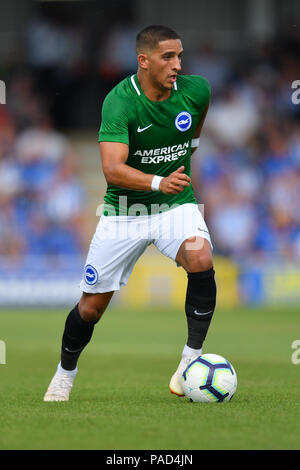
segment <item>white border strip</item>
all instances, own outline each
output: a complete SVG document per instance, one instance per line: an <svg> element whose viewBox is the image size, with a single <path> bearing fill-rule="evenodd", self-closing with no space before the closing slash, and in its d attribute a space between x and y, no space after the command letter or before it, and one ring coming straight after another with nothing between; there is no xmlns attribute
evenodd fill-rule
<svg viewBox="0 0 300 470"><path fill-rule="evenodd" d="M6 104L6 86L4 81L0 80L0 104Z"/></svg>
<svg viewBox="0 0 300 470"><path fill-rule="evenodd" d="M141 94L136 84L134 79L134 75L131 76L131 81L138 95L142 95Z"/></svg>

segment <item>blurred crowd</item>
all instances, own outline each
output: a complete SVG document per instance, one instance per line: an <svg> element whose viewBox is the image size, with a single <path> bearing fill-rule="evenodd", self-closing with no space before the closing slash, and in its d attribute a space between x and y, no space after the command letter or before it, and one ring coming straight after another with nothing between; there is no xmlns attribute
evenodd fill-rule
<svg viewBox="0 0 300 470"><path fill-rule="evenodd" d="M196 175L194 179L199 199L204 205L205 215L210 229L216 252L233 257L238 261L251 260L272 261L281 260L300 261L300 106L292 95L295 91L291 84L300 77L300 64L299 60L300 42L292 37L273 42L251 51L243 57L238 57L231 61L220 56L209 47L189 57L186 66L187 73L200 73L210 80L212 87L212 99L199 149L193 158L194 170Z"/></svg>
<svg viewBox="0 0 300 470"><path fill-rule="evenodd" d="M193 156L193 183L199 202L204 204L205 215L211 234L216 253L227 255L242 261L248 258L300 260L300 105L292 101L292 83L300 78L299 39L293 36L277 38L265 45L253 45L241 54L221 54L210 45L201 44L198 50L186 53L182 73L203 75L210 81L212 88L211 104L198 149ZM8 255L15 259L23 255L79 254L86 249L83 242L84 189L79 177L73 150L63 132L63 128L79 129L92 123L86 117L91 116L96 137L100 119L101 102L108 91L125 76L136 71L134 44L135 29L124 25L112 29L93 58L91 67L86 60L86 42L79 31L45 21L31 22L27 29L25 53L26 69L14 69L8 88L7 106L0 106L0 256ZM52 106L57 98L57 106Z"/></svg>
<svg viewBox="0 0 300 470"><path fill-rule="evenodd" d="M61 134L54 130L49 116L44 114L41 109L32 109L29 105L28 114L24 116L26 107L18 109L12 103L9 111L2 105L0 109L0 233L0 270L8 268L5 258L9 257L10 267L19 266L30 256L36 256L36 260L42 255L79 255L83 248L83 236L82 223L84 219L83 205L84 201L84 190L77 173L75 165L75 155L67 139ZM30 101L30 96L22 97ZM22 117L17 113L22 110ZM25 127L23 117L27 121ZM16 102L20 103L16 95Z"/></svg>

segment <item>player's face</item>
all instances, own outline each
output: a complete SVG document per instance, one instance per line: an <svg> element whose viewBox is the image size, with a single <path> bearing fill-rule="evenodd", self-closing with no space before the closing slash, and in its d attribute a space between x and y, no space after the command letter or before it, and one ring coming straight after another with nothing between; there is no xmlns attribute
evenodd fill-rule
<svg viewBox="0 0 300 470"><path fill-rule="evenodd" d="M171 90L176 79L177 75L181 69L181 63L183 51L182 44L179 39L172 39L159 42L156 49L147 55L148 69L149 76L154 84L160 88Z"/></svg>

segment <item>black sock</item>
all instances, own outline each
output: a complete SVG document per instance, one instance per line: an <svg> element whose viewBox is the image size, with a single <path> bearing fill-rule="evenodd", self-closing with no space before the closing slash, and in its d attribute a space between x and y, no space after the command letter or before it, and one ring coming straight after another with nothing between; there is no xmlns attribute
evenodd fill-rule
<svg viewBox="0 0 300 470"><path fill-rule="evenodd" d="M187 345L193 349L200 349L205 339L214 311L216 303L216 285L214 275L214 269L212 268L206 271L197 273L188 273L188 282L185 307L188 327L188 336Z"/></svg>
<svg viewBox="0 0 300 470"><path fill-rule="evenodd" d="M73 370L76 368L78 359L83 349L89 342L93 333L94 327L97 322L87 322L82 319L79 312L78 303L69 314L66 320L62 341L61 356L61 367L67 370Z"/></svg>

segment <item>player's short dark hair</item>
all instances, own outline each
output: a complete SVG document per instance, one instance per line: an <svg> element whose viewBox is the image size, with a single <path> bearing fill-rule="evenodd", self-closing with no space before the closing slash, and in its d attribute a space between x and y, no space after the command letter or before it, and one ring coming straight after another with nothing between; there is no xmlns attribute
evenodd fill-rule
<svg viewBox="0 0 300 470"><path fill-rule="evenodd" d="M139 32L136 38L136 50L137 54L147 51L155 49L160 41L172 39L181 39L179 35L175 31L168 27L161 25L150 25Z"/></svg>

